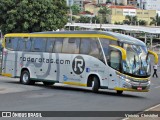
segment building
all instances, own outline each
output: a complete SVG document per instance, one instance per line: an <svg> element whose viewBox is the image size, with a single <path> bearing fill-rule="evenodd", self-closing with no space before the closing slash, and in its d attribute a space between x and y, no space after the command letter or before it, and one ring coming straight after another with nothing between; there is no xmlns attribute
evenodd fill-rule
<svg viewBox="0 0 160 120"><path fill-rule="evenodd" d="M92 3L86 3L88 4L84 4L84 10L87 11L91 12L92 13L96 16L98 16L98 12L100 8L100 6L99 8L96 4Z"/></svg>
<svg viewBox="0 0 160 120"><path fill-rule="evenodd" d="M150 26L150 22L153 20L150 18L154 18L156 16L157 12L156 10L148 10L138 9L133 6L110 6L110 8L112 12L110 19L110 23L114 24L114 23L118 22L123 23L124 19L125 21L125 16L129 15L130 16L137 16L138 21L141 20L145 20L148 26L149 24Z"/></svg>
<svg viewBox="0 0 160 120"><path fill-rule="evenodd" d="M79 6L82 11L83 9L83 0L72 0L75 2L73 3Z"/></svg>
<svg viewBox="0 0 160 120"><path fill-rule="evenodd" d="M66 0L66 2L68 6L72 6L74 4L79 6L82 11L83 9L83 1L85 0Z"/></svg>
<svg viewBox="0 0 160 120"><path fill-rule="evenodd" d="M112 0L112 2L114 5L118 4L118 5L122 4L123 5L127 5L127 0Z"/></svg>
<svg viewBox="0 0 160 120"><path fill-rule="evenodd" d="M127 0L127 4L129 5L133 5L133 6L137 7L137 0Z"/></svg>
<svg viewBox="0 0 160 120"><path fill-rule="evenodd" d="M160 11L160 0L137 0L137 6L141 9L152 10L156 10Z"/></svg>
<svg viewBox="0 0 160 120"><path fill-rule="evenodd" d="M132 16L136 16L136 8L132 6L117 6L114 5L109 7L111 10L110 24L111 23L113 24L117 22L123 23L124 19L125 21L125 16L127 15Z"/></svg>
<svg viewBox="0 0 160 120"><path fill-rule="evenodd" d="M155 17L157 13L156 14L156 10L149 10L137 9L136 12L137 10L137 15L136 15L138 20L145 20L147 23L147 25L150 25L150 22L153 20L150 18L155 18Z"/></svg>

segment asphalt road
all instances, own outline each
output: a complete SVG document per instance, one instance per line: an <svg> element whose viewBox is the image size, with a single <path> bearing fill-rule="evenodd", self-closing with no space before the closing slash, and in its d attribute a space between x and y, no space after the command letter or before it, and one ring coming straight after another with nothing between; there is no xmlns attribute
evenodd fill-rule
<svg viewBox="0 0 160 120"><path fill-rule="evenodd" d="M115 91L102 90L97 94L91 92L90 88L75 87L66 85L58 84L53 85L55 86L46 87L39 83L33 86L25 85L20 84L18 79L9 78L0 76L0 111L142 111L160 103L160 78L151 78L151 87L150 91L146 93L124 92L123 95L117 95ZM102 119L106 120L106 118L76 118L80 120L82 119L85 120L91 120L95 119L96 120L100 120ZM65 119L66 120L74 120L74 118L54 118L57 120ZM121 119L119 118L111 118L114 119ZM160 75L160 71L158 71L159 73L159 77ZM50 119L54 119L52 118L47 118Z"/></svg>

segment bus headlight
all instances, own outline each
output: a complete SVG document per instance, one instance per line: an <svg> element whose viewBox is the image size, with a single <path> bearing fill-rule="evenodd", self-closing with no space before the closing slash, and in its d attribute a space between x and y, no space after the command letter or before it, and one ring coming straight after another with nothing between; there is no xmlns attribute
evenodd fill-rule
<svg viewBox="0 0 160 120"><path fill-rule="evenodd" d="M130 82L132 80L126 79L125 80L126 82Z"/></svg>

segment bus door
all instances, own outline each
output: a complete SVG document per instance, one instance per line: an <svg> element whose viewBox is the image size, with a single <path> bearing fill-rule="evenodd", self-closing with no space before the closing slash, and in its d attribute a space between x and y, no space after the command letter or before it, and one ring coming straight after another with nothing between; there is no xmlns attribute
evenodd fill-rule
<svg viewBox="0 0 160 120"><path fill-rule="evenodd" d="M109 88L112 88L120 86L119 85L119 79L117 78L116 71L120 71L121 56L121 55L120 51L116 50L111 50L110 53L109 66L111 67L109 71L108 70L109 84Z"/></svg>

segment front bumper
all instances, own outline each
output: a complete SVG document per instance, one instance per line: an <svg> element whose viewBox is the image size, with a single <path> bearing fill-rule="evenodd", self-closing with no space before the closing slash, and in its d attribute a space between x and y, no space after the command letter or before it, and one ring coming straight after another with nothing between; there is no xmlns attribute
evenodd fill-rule
<svg viewBox="0 0 160 120"><path fill-rule="evenodd" d="M143 92L148 92L150 87L150 81L147 81L143 82L145 81L140 81L136 82L130 81L131 82L124 81L122 85L122 88L114 88L117 89L115 90L120 89L124 91L130 91Z"/></svg>

